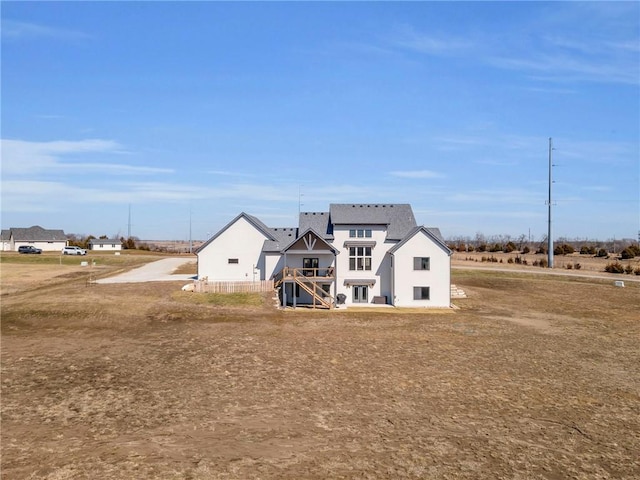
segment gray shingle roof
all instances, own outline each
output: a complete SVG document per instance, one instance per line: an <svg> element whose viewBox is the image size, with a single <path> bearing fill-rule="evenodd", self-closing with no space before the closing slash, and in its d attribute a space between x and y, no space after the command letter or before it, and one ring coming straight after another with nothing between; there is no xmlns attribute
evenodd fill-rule
<svg viewBox="0 0 640 480"><path fill-rule="evenodd" d="M89 244L95 245L114 244L121 244L121 240L117 239L102 239L92 238L94 239L89 240Z"/></svg>
<svg viewBox="0 0 640 480"><path fill-rule="evenodd" d="M15 241L66 241L67 238L63 230L51 230L45 229L39 226L34 226L27 228L11 228L10 230Z"/></svg>
<svg viewBox="0 0 640 480"><path fill-rule="evenodd" d="M317 233L326 240L333 240L333 232L332 225L330 222L330 216L329 212L301 212L299 215L299 231L304 232L310 229Z"/></svg>
<svg viewBox="0 0 640 480"><path fill-rule="evenodd" d="M11 231L8 229L3 229L1 230L0 239L4 241L9 241L10 239Z"/></svg>
<svg viewBox="0 0 640 480"><path fill-rule="evenodd" d="M279 252L292 241L297 238L297 228L284 227L282 228L270 228L269 230L274 240L265 240L262 251L267 252Z"/></svg>
<svg viewBox="0 0 640 480"><path fill-rule="evenodd" d="M338 225L387 225L387 240L400 240L406 236L411 230L417 226L413 212L409 204L330 204L330 211L331 223Z"/></svg>

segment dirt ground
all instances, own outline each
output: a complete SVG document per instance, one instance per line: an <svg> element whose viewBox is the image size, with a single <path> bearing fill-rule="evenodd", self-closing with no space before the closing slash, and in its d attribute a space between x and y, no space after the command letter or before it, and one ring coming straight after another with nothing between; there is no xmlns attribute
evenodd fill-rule
<svg viewBox="0 0 640 480"><path fill-rule="evenodd" d="M192 302L194 294L180 291L181 283L88 285L77 273L58 270L32 289L25 280L2 294L2 479L141 478L176 479L426 478L443 479L640 479L640 318L640 284L617 288L607 280L454 269L453 280L469 297L455 301L457 309L442 311L276 311L269 295L260 306L221 306ZM12 264L2 264L2 280L12 277Z"/></svg>

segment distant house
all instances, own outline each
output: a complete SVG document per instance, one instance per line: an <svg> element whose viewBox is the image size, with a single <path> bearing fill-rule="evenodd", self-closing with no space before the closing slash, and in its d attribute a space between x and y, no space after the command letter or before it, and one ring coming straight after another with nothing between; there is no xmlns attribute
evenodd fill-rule
<svg viewBox="0 0 640 480"><path fill-rule="evenodd" d="M2 229L0 235L0 250L3 251L10 251L11 249L10 238L10 230L8 229Z"/></svg>
<svg viewBox="0 0 640 480"><path fill-rule="evenodd" d="M2 231L2 243L3 249L11 251L17 251L20 246L26 245L30 245L45 251L61 251L67 244L67 239L63 230L53 230L45 229L39 226L34 226L27 228L12 228ZM8 243L5 239L6 232L8 232Z"/></svg>
<svg viewBox="0 0 640 480"><path fill-rule="evenodd" d="M103 251L118 251L122 250L122 244L120 239L94 239L89 240L88 246L90 250Z"/></svg>
<svg viewBox="0 0 640 480"><path fill-rule="evenodd" d="M270 228L257 218L245 213L239 215L195 251L198 257L198 278L213 281L253 281L274 279L282 306L310 305L331 308L337 305L362 305L376 303L407 307L450 307L450 251L437 228L429 228L417 225L410 204L331 204L328 212L300 212L298 227Z"/></svg>

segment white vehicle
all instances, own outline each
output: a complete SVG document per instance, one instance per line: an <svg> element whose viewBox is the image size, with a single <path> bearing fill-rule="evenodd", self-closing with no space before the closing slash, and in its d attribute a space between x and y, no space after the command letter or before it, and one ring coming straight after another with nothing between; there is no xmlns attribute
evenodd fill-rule
<svg viewBox="0 0 640 480"><path fill-rule="evenodd" d="M64 255L86 255L86 250L79 248L81 247L73 246L67 246L63 248L62 253Z"/></svg>

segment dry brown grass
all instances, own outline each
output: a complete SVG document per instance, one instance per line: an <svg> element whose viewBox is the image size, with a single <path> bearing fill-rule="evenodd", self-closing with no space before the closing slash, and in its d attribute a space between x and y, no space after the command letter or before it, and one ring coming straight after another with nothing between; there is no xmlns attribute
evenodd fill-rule
<svg viewBox="0 0 640 480"><path fill-rule="evenodd" d="M196 302L175 283L121 284L86 286L79 278L53 279L45 289L26 288L2 297L2 475L11 479L124 478L200 479L303 478L542 478L639 478L640 422L637 409L640 401L640 324L637 313L640 285L614 289L610 281L529 274L455 270L453 279L470 297L456 302L460 309L453 313L388 311L286 312L276 311L269 295L257 306L241 300L223 305L216 301ZM11 265L3 264L3 279Z"/></svg>

